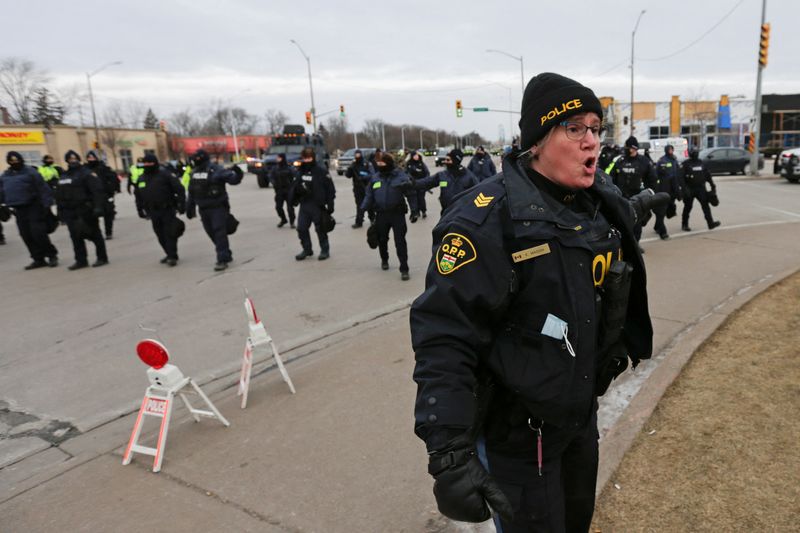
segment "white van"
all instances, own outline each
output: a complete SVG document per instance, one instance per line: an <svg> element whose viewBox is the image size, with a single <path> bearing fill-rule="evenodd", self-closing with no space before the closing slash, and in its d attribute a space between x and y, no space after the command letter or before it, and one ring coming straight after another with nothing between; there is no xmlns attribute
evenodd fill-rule
<svg viewBox="0 0 800 533"><path fill-rule="evenodd" d="M664 147L667 145L671 145L674 150L674 154L678 161L680 162L688 158L688 148L689 144L687 139L680 137L669 137L671 138L659 139L650 139L650 155L653 161L656 162L664 155Z"/></svg>

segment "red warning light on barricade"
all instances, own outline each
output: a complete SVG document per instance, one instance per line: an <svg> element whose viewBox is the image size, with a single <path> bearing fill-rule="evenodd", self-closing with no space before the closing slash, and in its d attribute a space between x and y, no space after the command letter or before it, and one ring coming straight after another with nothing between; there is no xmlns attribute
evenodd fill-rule
<svg viewBox="0 0 800 533"><path fill-rule="evenodd" d="M169 357L166 347L158 341L150 339L146 339L139 342L136 347L136 351L140 359L147 365L155 369L161 369L167 364Z"/></svg>

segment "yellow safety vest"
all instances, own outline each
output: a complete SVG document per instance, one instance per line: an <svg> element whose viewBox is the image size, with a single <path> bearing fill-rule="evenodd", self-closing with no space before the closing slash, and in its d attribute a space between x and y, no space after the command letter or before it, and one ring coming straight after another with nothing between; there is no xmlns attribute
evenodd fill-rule
<svg viewBox="0 0 800 533"><path fill-rule="evenodd" d="M135 165L132 165L129 170L130 176L130 181L135 184L137 183L139 178L144 172L144 168L139 167Z"/></svg>
<svg viewBox="0 0 800 533"><path fill-rule="evenodd" d="M50 165L46 166L39 166L38 170L40 174L43 178L45 182L49 182L54 179L58 179L59 175L57 169Z"/></svg>
<svg viewBox="0 0 800 533"><path fill-rule="evenodd" d="M184 172L181 179L181 183L188 192L188 189L191 179L192 168L191 165L186 165L184 169Z"/></svg>

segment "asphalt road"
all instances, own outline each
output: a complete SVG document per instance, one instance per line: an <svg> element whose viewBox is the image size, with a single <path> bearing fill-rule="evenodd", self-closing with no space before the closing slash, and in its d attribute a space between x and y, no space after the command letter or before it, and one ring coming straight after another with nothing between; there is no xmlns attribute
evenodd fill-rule
<svg viewBox="0 0 800 533"><path fill-rule="evenodd" d="M231 239L234 261L229 271L213 273L214 251L198 220L188 221L186 233L179 243L180 264L173 269L158 263L163 255L148 223L136 217L132 198L124 193L117 197L118 216L114 239L108 242L110 266L67 272L73 254L64 226L53 235L63 264L57 268L23 272L22 268L30 260L14 226L5 225L8 245L0 248L0 273L4 293L0 338L0 406L12 414L0 419L0 436L23 422L54 431L84 432L136 409L146 384L145 368L133 351L138 340L151 335L139 330L139 324L154 328L171 353L173 363L202 383L228 379L237 372L247 330L243 304L244 289L253 297L258 312L282 353L406 306L422 289L431 247L430 232L439 216L436 195L428 195L430 216L408 227L411 281L402 282L393 256L390 271L380 271L377 252L366 247L364 229L351 229L355 211L349 180L333 175L337 190L337 227L331 235L331 259L322 263L313 258L298 263L293 257L300 249L295 230L275 228L278 220L273 207L273 190L257 188L254 176L248 175L239 187L229 187L233 211L242 223ZM713 212L724 224L715 234L732 229L800 220L800 188L781 180L734 181L718 180L722 205ZM671 242L647 242L654 234L651 226L643 232L648 261L670 251ZM671 273L677 280L702 264L703 257L686 257L686 272ZM670 232L676 239L694 236L680 231L678 217L668 222ZM2 454L9 441L0 439L0 458L14 459L17 452ZM702 213L696 206L692 226L701 230ZM712 247L695 253L716 253Z"/></svg>

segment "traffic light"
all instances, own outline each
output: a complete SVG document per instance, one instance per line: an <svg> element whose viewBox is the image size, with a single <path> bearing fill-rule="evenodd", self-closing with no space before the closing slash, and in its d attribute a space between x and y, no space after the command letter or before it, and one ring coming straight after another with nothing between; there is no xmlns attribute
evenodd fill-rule
<svg viewBox="0 0 800 533"><path fill-rule="evenodd" d="M458 98L456 101L456 114L459 118L463 116L463 112L462 101Z"/></svg>
<svg viewBox="0 0 800 533"><path fill-rule="evenodd" d="M312 124L312 115L310 111L306 111L308 112L305 112L305 116L306 124Z"/></svg>
<svg viewBox="0 0 800 533"><path fill-rule="evenodd" d="M100 146L98 141L94 141L92 145L94 149L99 149Z"/></svg>
<svg viewBox="0 0 800 533"><path fill-rule="evenodd" d="M770 30L770 23L765 23L761 25L760 41L759 58L759 63L762 68L767 66L768 51Z"/></svg>
<svg viewBox="0 0 800 533"><path fill-rule="evenodd" d="M345 109L344 105L340 105L340 117L344 117L345 115Z"/></svg>

